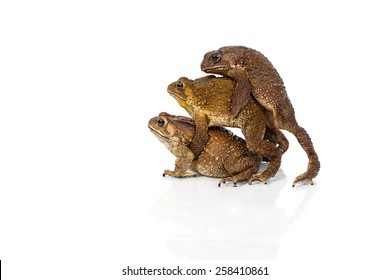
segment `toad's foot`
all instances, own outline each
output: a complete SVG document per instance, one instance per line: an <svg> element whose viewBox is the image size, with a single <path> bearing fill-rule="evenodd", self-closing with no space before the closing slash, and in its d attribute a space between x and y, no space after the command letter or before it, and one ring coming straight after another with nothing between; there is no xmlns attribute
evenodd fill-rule
<svg viewBox="0 0 390 280"><path fill-rule="evenodd" d="M267 184L267 180L271 177L273 177L273 176L269 174L269 173L265 171L265 172L253 174L249 179L248 182L249 185L252 185L252 182L255 181L260 181L264 183L265 184Z"/></svg>
<svg viewBox="0 0 390 280"><path fill-rule="evenodd" d="M290 128L286 127L286 129L295 135L298 141L301 146L305 151L308 157L309 161L307 171L296 178L293 183L293 187L298 183L303 183L307 182L313 185L313 180L317 175L320 169L320 162L318 158L317 154L314 149L313 144L308 134L305 129L295 124Z"/></svg>
<svg viewBox="0 0 390 280"><path fill-rule="evenodd" d="M226 177L228 178L221 179L219 183L218 182L218 187L221 187L222 182L224 185L227 182L233 182L233 187L237 187L237 184L238 180L236 178L232 177Z"/></svg>
<svg viewBox="0 0 390 280"><path fill-rule="evenodd" d="M299 184L304 184L306 183L311 185L315 184L313 182L313 176L311 176L306 172L296 177L296 178L293 183L292 187L294 187Z"/></svg>
<svg viewBox="0 0 390 280"><path fill-rule="evenodd" d="M196 177L196 174L194 173L188 172L176 171L164 170L163 177L167 176L166 175L178 178L195 177Z"/></svg>

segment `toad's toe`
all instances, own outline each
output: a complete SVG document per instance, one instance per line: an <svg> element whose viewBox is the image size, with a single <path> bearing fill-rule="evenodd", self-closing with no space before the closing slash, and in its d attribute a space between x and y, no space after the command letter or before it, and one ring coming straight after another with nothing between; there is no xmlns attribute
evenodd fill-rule
<svg viewBox="0 0 390 280"><path fill-rule="evenodd" d="M260 173L254 174L249 178L248 183L251 185L253 181L260 181L265 184L267 184L267 180L271 177L269 176L263 172L264 173Z"/></svg>
<svg viewBox="0 0 390 280"><path fill-rule="evenodd" d="M297 177L296 178L293 183L292 187L303 184L307 184L314 185L313 179L312 176L308 175L307 173L303 173Z"/></svg>
<svg viewBox="0 0 390 280"><path fill-rule="evenodd" d="M233 187L237 187L237 185L238 179L237 181L235 177L226 177L228 178L221 179L218 185L220 188L221 184L221 183L232 182L233 182Z"/></svg>

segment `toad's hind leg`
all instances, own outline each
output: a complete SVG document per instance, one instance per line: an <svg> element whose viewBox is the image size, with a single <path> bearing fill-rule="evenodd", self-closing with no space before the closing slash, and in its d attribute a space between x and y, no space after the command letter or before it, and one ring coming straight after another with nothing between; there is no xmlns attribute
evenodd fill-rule
<svg viewBox="0 0 390 280"><path fill-rule="evenodd" d="M227 158L224 163L224 168L227 172L227 173L232 175L232 176L224 178L220 181L218 187L222 183L229 182L233 182L235 187L237 182L247 180L254 174L258 171L260 163L260 159L252 152L245 152L243 155L237 156L232 155Z"/></svg>
<svg viewBox="0 0 390 280"><path fill-rule="evenodd" d="M288 150L289 146L289 142L287 138L285 136L280 130L275 128L271 128L267 126L265 133L264 139L269 141L275 144L276 145L277 144L282 154L283 154Z"/></svg>
<svg viewBox="0 0 390 280"><path fill-rule="evenodd" d="M292 133L297 139L299 143L306 153L309 160L307 170L303 173L296 177L293 183L293 187L298 183L302 183L307 182L313 185L313 180L317 175L319 171L320 167L320 163L316 152L314 148L313 144L309 135L303 127L299 126L296 121L293 108L291 106L290 110L284 110L284 112L288 112L290 114L284 115L278 114L274 114L277 126L281 129L284 129Z"/></svg>
<svg viewBox="0 0 390 280"><path fill-rule="evenodd" d="M314 149L311 139L309 135L303 127L297 126L296 129L289 131L294 134L297 139L299 143L305 151L309 159L307 171L296 177L293 183L293 187L298 183L307 182L313 185L313 180L317 175L319 171L320 167L320 163L317 154Z"/></svg>
<svg viewBox="0 0 390 280"><path fill-rule="evenodd" d="M250 181L259 180L265 182L271 177L275 176L280 167L281 163L281 158L282 154L280 149L278 148L271 142L264 140L263 139L265 131L265 123L259 120L258 120L247 123L249 124L243 127L242 131L245 137L247 144L248 149L256 154L260 158L264 157L269 158L270 162L266 170L259 174L252 175Z"/></svg>

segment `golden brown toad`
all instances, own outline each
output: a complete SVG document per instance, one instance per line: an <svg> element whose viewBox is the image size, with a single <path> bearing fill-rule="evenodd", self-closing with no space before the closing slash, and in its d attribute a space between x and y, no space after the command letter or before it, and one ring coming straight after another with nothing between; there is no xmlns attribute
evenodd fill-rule
<svg viewBox="0 0 390 280"><path fill-rule="evenodd" d="M163 112L149 121L148 125L150 129L159 140L177 157L174 171L165 170L163 176L167 175L175 177L193 177L197 174L186 171L190 168L202 175L223 178L219 184L229 181L233 182L235 187L237 182L250 179L251 175L258 171L260 163L260 159L254 154L248 151L245 141L241 138L232 134L231 132L221 127L213 127L208 130L208 140L204 148L196 160L190 145L195 134L195 123L190 117L175 116Z"/></svg>
<svg viewBox="0 0 390 280"><path fill-rule="evenodd" d="M231 106L231 100L233 96L235 85L235 81L227 77L216 77L211 75L194 80L183 77L168 86L168 91L177 101L190 115L194 119L196 127L195 135L191 146L194 151L195 155L201 151L208 138L208 128L212 126L228 126L241 128L246 140L248 149L253 152L260 158L265 157L269 159L270 163L267 169L260 174L254 174L249 181L258 180L265 182L271 177L275 175L280 166L282 153L288 149L288 141L279 130L274 130L279 141L280 149L276 147L274 143L264 140L267 123L266 125L265 109L256 101L252 97L235 118L230 114Z"/></svg>
<svg viewBox="0 0 390 280"><path fill-rule="evenodd" d="M317 176L320 168L320 163L317 154L314 149L311 139L306 130L298 125L293 107L287 95L285 87L283 82L277 71L266 57L256 50L241 46L229 46L205 53L200 69L208 73L219 74L233 78L237 83L232 100L231 114L233 117L238 115L239 113L251 99L251 95L263 106L267 109L267 117L268 121L278 128L286 130L294 134L300 144L305 151L309 159L308 167L306 172L296 177L294 181L293 186L298 183L307 181L313 185L313 178Z"/></svg>

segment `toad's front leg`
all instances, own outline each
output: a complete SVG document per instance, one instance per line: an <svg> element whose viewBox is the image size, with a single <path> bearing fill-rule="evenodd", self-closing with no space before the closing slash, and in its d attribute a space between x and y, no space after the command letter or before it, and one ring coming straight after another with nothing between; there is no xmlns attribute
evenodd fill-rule
<svg viewBox="0 0 390 280"><path fill-rule="evenodd" d="M173 150L174 154L177 158L175 162L175 167L174 171L168 170L164 170L163 176L165 177L166 175L179 178L191 177L195 177L196 175L195 173L187 172L194 158L194 154L192 152L188 147L184 146L180 146Z"/></svg>
<svg viewBox="0 0 390 280"><path fill-rule="evenodd" d="M236 80L236 87L234 91L231 106L231 115L233 118L237 117L238 113L243 109L250 99L251 97L251 85L249 81L246 77L246 75L244 71L243 70L239 71L239 69L235 69L235 72L240 74L234 76Z"/></svg>
<svg viewBox="0 0 390 280"><path fill-rule="evenodd" d="M191 146L191 150L193 151L195 158L196 159L197 159L203 150L209 138L208 132L209 122L207 115L201 113L197 113L194 117L195 123L195 134L192 140Z"/></svg>

